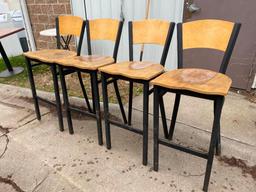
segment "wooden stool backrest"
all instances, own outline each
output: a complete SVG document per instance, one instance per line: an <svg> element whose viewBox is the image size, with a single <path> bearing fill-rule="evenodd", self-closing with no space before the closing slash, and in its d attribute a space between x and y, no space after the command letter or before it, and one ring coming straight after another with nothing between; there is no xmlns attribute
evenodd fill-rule
<svg viewBox="0 0 256 192"><path fill-rule="evenodd" d="M221 20L207 19L205 20L198 20L185 23L180 23L177 25L178 43L178 68L183 68L183 62L182 64L183 58L183 50L189 49L200 48L205 48L218 50L224 52L224 56L220 68L219 72L224 73L226 72L227 66L230 60L241 25L242 24Z"/></svg>

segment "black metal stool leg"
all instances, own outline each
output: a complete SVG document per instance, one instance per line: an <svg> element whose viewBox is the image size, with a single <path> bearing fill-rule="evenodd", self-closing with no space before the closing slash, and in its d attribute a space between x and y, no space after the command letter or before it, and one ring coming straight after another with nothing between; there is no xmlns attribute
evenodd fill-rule
<svg viewBox="0 0 256 192"><path fill-rule="evenodd" d="M0 43L0 53L5 64L7 69L8 69L9 72L13 72L13 68L11 64L5 51L1 42Z"/></svg>
<svg viewBox="0 0 256 192"><path fill-rule="evenodd" d="M122 101L119 90L117 80L116 80L112 83L114 83L114 87L116 94L117 99L119 104L120 110L123 118L124 124L127 124L127 120L125 112Z"/></svg>
<svg viewBox="0 0 256 192"><path fill-rule="evenodd" d="M179 107L181 95L180 94L176 94L174 107L173 110L171 122L170 128L169 135L168 139L172 140L174 132L176 121Z"/></svg>
<svg viewBox="0 0 256 192"><path fill-rule="evenodd" d="M164 133L165 138L168 139L168 131L166 118L165 109L163 97L162 95L159 99L159 103L160 107L161 115L162 122Z"/></svg>
<svg viewBox="0 0 256 192"><path fill-rule="evenodd" d="M56 109L59 123L59 127L60 131L64 131L63 119L62 110L61 102L60 97L58 81L57 73L56 69L56 65L52 64L50 67L51 69L53 80L54 89L56 104Z"/></svg>
<svg viewBox="0 0 256 192"><path fill-rule="evenodd" d="M65 79L65 75L63 73L63 69L60 65L59 67L59 71L60 77L62 88L63 97L64 101L64 105L66 113L68 125L69 131L70 134L74 134L73 126L71 116L71 112L69 107L69 103L67 89Z"/></svg>
<svg viewBox="0 0 256 192"><path fill-rule="evenodd" d="M213 127L212 131L210 144L209 148L207 164L205 177L204 180L204 185L203 189L205 192L208 191L208 187L211 173L213 160L214 158L214 151L218 136L218 127L220 123L220 120L223 103L223 97L219 97L215 100L216 104L214 118Z"/></svg>
<svg viewBox="0 0 256 192"><path fill-rule="evenodd" d="M81 72L77 72L79 81L83 94L86 104L88 108L88 111L92 113L92 111L90 103L86 92L82 78Z"/></svg>
<svg viewBox="0 0 256 192"><path fill-rule="evenodd" d="M218 134L217 134L216 149L216 154L217 156L221 155L221 134L220 125L220 121L217 127L217 130ZM214 101L214 115L216 112L216 101ZM223 98L223 102L224 104L224 100Z"/></svg>
<svg viewBox="0 0 256 192"><path fill-rule="evenodd" d="M128 125L131 125L132 117L132 111L133 97L133 83L131 80L129 83L129 102L128 106L129 104L128 109Z"/></svg>
<svg viewBox="0 0 256 192"><path fill-rule="evenodd" d="M95 99L95 94L93 90L93 81L92 76L90 76L91 86L91 87L92 101L96 100ZM93 110L92 108L94 114L95 112L96 114L95 103L95 102L92 102L93 105Z"/></svg>
<svg viewBox="0 0 256 192"><path fill-rule="evenodd" d="M156 87L154 87L154 108L153 119L154 117L153 126L154 124L153 131L154 142L153 151L154 149L153 161L154 171L158 171L159 167L159 141L158 143L159 135L159 95L158 88Z"/></svg>
<svg viewBox="0 0 256 192"><path fill-rule="evenodd" d="M107 149L111 149L111 136L110 131L109 114L108 94L107 89L107 79L104 74L101 75L102 83L102 90L103 96L104 112L104 116L106 136L106 143Z"/></svg>
<svg viewBox="0 0 256 192"><path fill-rule="evenodd" d="M93 101L95 104L94 103L95 108L95 112L97 124L98 136L98 141L99 145L103 145L102 132L102 126L101 117L100 104L99 91L98 86L97 71L91 73L92 83L92 90L94 94L93 94L94 96Z"/></svg>
<svg viewBox="0 0 256 192"><path fill-rule="evenodd" d="M38 98L37 96L35 84L33 75L32 66L29 58L26 58L26 62L28 74L29 79L32 93L32 97L33 97L34 104L36 115L38 120L41 120L41 116L39 107Z"/></svg>
<svg viewBox="0 0 256 192"><path fill-rule="evenodd" d="M148 117L149 99L149 83L147 82L144 83L143 92L143 165L147 165L148 159Z"/></svg>

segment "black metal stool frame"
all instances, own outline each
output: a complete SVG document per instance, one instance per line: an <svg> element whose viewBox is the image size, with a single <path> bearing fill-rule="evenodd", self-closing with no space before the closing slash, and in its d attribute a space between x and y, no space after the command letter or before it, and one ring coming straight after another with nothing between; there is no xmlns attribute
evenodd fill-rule
<svg viewBox="0 0 256 192"><path fill-rule="evenodd" d="M60 131L64 131L63 117L62 110L59 87L58 80L59 72L57 72L56 65L53 63L49 63L43 62L39 60L26 57L25 56L27 69L28 71L28 75L32 93L36 115L38 120L41 120L41 116L39 104L39 100L43 102L47 103L56 107L57 114L58 118L59 128ZM53 83L55 96L55 102L50 101L41 97L37 96L36 88L33 73L33 68L41 65L46 65L50 67L53 79ZM56 21L56 32L57 48L59 49L63 48L64 49L68 49L69 51L69 46L72 36L73 35L68 35L66 39L62 36L60 35L59 30L59 20L57 16ZM81 33L77 50L77 55L80 55L82 44L84 34L85 26L85 21L84 21L82 26ZM73 70L65 70L65 72L62 72L67 75L76 72ZM77 73L78 75L79 80L82 78L81 73ZM87 98L86 92L83 91L85 97L88 102L88 96ZM80 84L82 88L84 87L82 81L81 82L80 80ZM61 42L61 38L64 43L64 46ZM34 64L31 63L33 62Z"/></svg>
<svg viewBox="0 0 256 192"><path fill-rule="evenodd" d="M74 133L72 120L71 115L71 111L74 111L96 118L97 123L98 139L98 144L103 146L102 129L101 116L99 91L98 84L101 83L101 80L98 80L97 76L98 74L98 70L93 70L95 71L90 70L80 69L73 67L66 67L59 65L58 66L60 74L60 78L63 92L64 104L65 109L67 116L68 125L70 134ZM70 69L78 72L79 73L85 73L90 74L91 85L92 89L92 94L93 110L84 111L75 107L70 106L66 84L64 69ZM120 21L113 53L113 58L116 63L121 36L123 24L123 21ZM90 33L89 20L86 21L86 26L88 51L88 55L92 55L91 44ZM117 98L119 102L121 110L124 111L123 106L121 102L121 97L118 89L117 82L117 81L113 79L108 82L110 83L114 83L114 85L116 92ZM85 90L84 86L83 89Z"/></svg>
<svg viewBox="0 0 256 192"><path fill-rule="evenodd" d="M111 142L110 123L124 129L134 132L143 136L143 159L142 161L143 165L147 165L148 159L148 118L149 98L149 94L153 93L153 89L149 90L149 82L153 79L149 80L145 80L133 79L118 75L114 75L108 74L101 72L102 84L103 99L104 107L104 115L106 134L106 141L107 149L111 149ZM123 123L110 119L109 106L108 95L107 91L108 81L111 78L118 80L122 80L129 81L130 84L129 89L129 98L128 117L128 121L124 121ZM133 83L139 83L143 85L143 130L137 129L139 128L135 128L131 125L132 109ZM161 65L165 66L166 59L168 54L169 48L173 33L175 25L174 23L170 23L170 25L166 40L163 51L160 63ZM133 62L133 34L132 23L130 20L129 25L129 60Z"/></svg>
<svg viewBox="0 0 256 192"><path fill-rule="evenodd" d="M208 191L208 188L211 172L214 155L214 151L216 148L216 154L220 156L221 150L220 120L222 109L224 102L224 96L214 95L207 95L185 90L181 90L169 89L162 87L158 86L154 86L154 170L158 172L159 164L159 144L185 152L202 158L207 159L207 163L203 189L204 191ZM185 95L214 101L214 118L211 136L209 148L208 153L204 153L200 151L189 148L170 142L172 139L176 122L181 95ZM168 138L166 139L159 138L159 113L160 101L163 101L163 96L168 92L175 93L176 95L169 132L168 134ZM240 30L241 24L235 22L233 29L227 49L224 55L222 63L220 67L219 72L225 74L235 45L236 40ZM182 23L177 24L178 52L178 69L183 68L183 63L182 28ZM162 116L162 120L166 122L166 115ZM163 124L164 129L167 129L167 123Z"/></svg>

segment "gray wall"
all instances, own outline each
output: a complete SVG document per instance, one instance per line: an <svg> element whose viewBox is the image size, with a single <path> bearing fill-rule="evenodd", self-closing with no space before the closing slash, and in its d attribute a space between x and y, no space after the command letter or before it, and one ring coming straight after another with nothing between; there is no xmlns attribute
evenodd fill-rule
<svg viewBox="0 0 256 192"><path fill-rule="evenodd" d="M128 60L128 35L127 22L131 20L139 20L144 18L145 14L146 0L85 0L86 2L88 19L103 18L115 18L120 19L121 11L121 1L125 2L124 3L123 9L125 20L125 24L123 30L120 46L118 58L119 61ZM150 13L150 18L155 19L164 19L169 21L180 22L182 21L183 13L183 0L151 0ZM158 46L145 46L145 51L144 60L147 60L159 62L160 60L160 55L162 51L162 47ZM176 49L176 34L175 32L166 64L166 68L172 69L176 68L177 64ZM105 42L93 42L93 48L94 54L111 55L113 45L109 43ZM72 6L74 15L84 17L84 8L83 4L84 0L72 0ZM134 59L138 59L140 47L139 46L134 49L135 52ZM83 53L86 54L85 48L83 48Z"/></svg>

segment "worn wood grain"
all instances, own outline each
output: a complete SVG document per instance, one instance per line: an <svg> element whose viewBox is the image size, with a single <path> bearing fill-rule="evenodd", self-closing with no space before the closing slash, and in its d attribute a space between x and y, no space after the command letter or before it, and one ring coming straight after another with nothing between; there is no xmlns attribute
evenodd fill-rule
<svg viewBox="0 0 256 192"><path fill-rule="evenodd" d="M152 84L155 85L171 89L186 90L187 90L203 94L212 95L219 95L223 96L227 95L229 89L231 85L232 81L229 77L221 73L218 73L213 71L202 69L195 69L191 68L193 69L180 69L169 71L163 74L151 81Z"/></svg>
<svg viewBox="0 0 256 192"><path fill-rule="evenodd" d="M164 68L162 65L148 62L138 62L134 61L136 62L123 62L114 64L104 67L99 68L99 71L109 74L114 75L120 75L128 78L135 79L145 80L149 80L155 77L164 72Z"/></svg>
<svg viewBox="0 0 256 192"><path fill-rule="evenodd" d="M41 50L30 52L23 53L24 56L31 59L35 59L40 61L42 62L49 63L53 63L58 60L64 58L72 57L76 56L77 53L72 51L57 49L44 49L46 50Z"/></svg>
<svg viewBox="0 0 256 192"><path fill-rule="evenodd" d="M92 56L78 56L61 59L55 61L57 64L68 67L72 67L80 69L92 70L96 70L100 67L114 63L114 59L112 57L95 55L90 55Z"/></svg>

